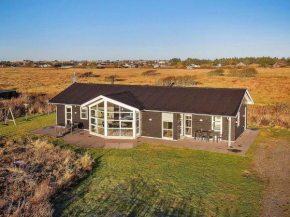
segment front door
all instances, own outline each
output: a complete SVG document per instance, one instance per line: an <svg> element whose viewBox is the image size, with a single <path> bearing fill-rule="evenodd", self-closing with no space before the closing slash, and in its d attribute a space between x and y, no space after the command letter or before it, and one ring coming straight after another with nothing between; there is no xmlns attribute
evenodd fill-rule
<svg viewBox="0 0 290 217"><path fill-rule="evenodd" d="M65 122L66 124L70 124L72 121L72 106L66 106L65 109Z"/></svg>
<svg viewBox="0 0 290 217"><path fill-rule="evenodd" d="M185 136L190 136L191 138L192 134L192 115L183 115L185 116L184 121L184 132Z"/></svg>

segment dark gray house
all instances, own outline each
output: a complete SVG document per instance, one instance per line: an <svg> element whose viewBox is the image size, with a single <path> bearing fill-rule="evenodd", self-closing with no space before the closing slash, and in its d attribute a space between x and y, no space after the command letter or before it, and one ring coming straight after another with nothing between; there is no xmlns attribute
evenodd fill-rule
<svg viewBox="0 0 290 217"><path fill-rule="evenodd" d="M62 126L69 122L79 122L90 134L106 138L124 138L151 137L163 139L176 140L186 137L192 137L197 130L213 130L219 132L223 139L229 142L234 141L243 133L247 126L247 105L254 103L247 89L213 88L189 87L176 87L129 85L74 83L66 89L50 100L50 104L55 104L57 108L57 125Z"/></svg>

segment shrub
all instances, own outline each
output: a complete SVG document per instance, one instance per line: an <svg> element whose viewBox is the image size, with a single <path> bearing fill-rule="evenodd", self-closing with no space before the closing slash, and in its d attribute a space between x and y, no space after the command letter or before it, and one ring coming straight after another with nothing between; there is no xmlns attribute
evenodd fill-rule
<svg viewBox="0 0 290 217"><path fill-rule="evenodd" d="M229 74L228 75L232 77L255 77L257 74L258 73L256 69L254 68L247 68L239 69L233 68L229 70Z"/></svg>
<svg viewBox="0 0 290 217"><path fill-rule="evenodd" d="M89 77L100 77L100 75L95 75L91 72L84 72L86 73L78 74L78 77L82 78Z"/></svg>
<svg viewBox="0 0 290 217"><path fill-rule="evenodd" d="M140 75L145 76L153 76L158 75L161 73L156 73L156 70L149 70L144 72Z"/></svg>
<svg viewBox="0 0 290 217"><path fill-rule="evenodd" d="M248 107L248 119L251 125L260 126L276 126L286 128L290 128L290 108L285 104L277 103L279 104L277 104L273 106L269 105L265 106L256 106L252 107L252 106Z"/></svg>
<svg viewBox="0 0 290 217"><path fill-rule="evenodd" d="M224 69L218 69L211 71L207 73L209 76L224 76Z"/></svg>
<svg viewBox="0 0 290 217"><path fill-rule="evenodd" d="M52 196L62 189L66 188L70 185L77 179L84 177L92 169L93 159L88 155L82 155L68 149L62 149L45 141L37 140L33 142L26 139L23 144L18 143L17 140L9 141L4 142L3 146L0 146L0 185L2 190L0 192L0 216L53 216L53 210L49 201Z"/></svg>
<svg viewBox="0 0 290 217"><path fill-rule="evenodd" d="M190 86L198 84L198 82L196 80L196 76L191 76L188 75L184 76L169 76L162 78L160 78L157 82L158 85L167 86L169 86L173 84L177 86Z"/></svg>
<svg viewBox="0 0 290 217"><path fill-rule="evenodd" d="M111 81L111 80L113 77L115 81L122 81L126 80L119 77L121 76L115 75L109 75L111 76L106 76L105 79L105 81Z"/></svg>

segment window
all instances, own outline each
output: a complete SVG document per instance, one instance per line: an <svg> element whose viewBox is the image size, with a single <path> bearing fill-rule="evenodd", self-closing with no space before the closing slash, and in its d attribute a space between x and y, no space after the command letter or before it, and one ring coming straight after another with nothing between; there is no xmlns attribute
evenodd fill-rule
<svg viewBox="0 0 290 217"><path fill-rule="evenodd" d="M213 116L212 119L212 130L216 131L220 131L218 132L222 133L222 117L218 116Z"/></svg>
<svg viewBox="0 0 290 217"><path fill-rule="evenodd" d="M133 135L133 111L129 109L120 106L109 102L107 102L107 130L108 128L107 135L110 136L117 136L132 137Z"/></svg>
<svg viewBox="0 0 290 217"><path fill-rule="evenodd" d="M66 119L66 124L70 124L72 121L72 106L66 106L66 117L65 115Z"/></svg>
<svg viewBox="0 0 290 217"><path fill-rule="evenodd" d="M240 110L237 115L237 127L241 126L240 125Z"/></svg>
<svg viewBox="0 0 290 217"><path fill-rule="evenodd" d="M170 138L172 138L173 132L173 124L174 123L170 122L163 121L163 137Z"/></svg>
<svg viewBox="0 0 290 217"><path fill-rule="evenodd" d="M162 113L162 126L163 130L162 134L163 138L167 138L172 139L173 137L173 114L171 113Z"/></svg>
<svg viewBox="0 0 290 217"><path fill-rule="evenodd" d="M83 119L88 119L88 108L86 107L81 107L80 110L80 118Z"/></svg>
<svg viewBox="0 0 290 217"><path fill-rule="evenodd" d="M104 102L99 102L99 103L91 107L90 111L91 127L91 132L102 135L104 135Z"/></svg>
<svg viewBox="0 0 290 217"><path fill-rule="evenodd" d="M185 115L185 135L190 136L192 136L192 115Z"/></svg>

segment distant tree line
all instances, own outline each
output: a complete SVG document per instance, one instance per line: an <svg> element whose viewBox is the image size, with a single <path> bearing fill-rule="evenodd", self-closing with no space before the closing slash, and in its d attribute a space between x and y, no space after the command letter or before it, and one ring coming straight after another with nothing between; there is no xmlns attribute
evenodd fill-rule
<svg viewBox="0 0 290 217"><path fill-rule="evenodd" d="M286 58L268 57L248 57L240 58L234 57L236 58L224 58L216 59L212 60L208 59L186 58L188 59L182 61L180 58L173 58L169 60L169 63L173 66L181 66L179 65L185 66L183 67L188 66L192 64L208 66L216 65L220 63L224 66L231 65L235 65L239 63L242 63L246 65L257 64L263 67L272 66L275 64L279 64L281 67L286 66L290 66L290 57Z"/></svg>

